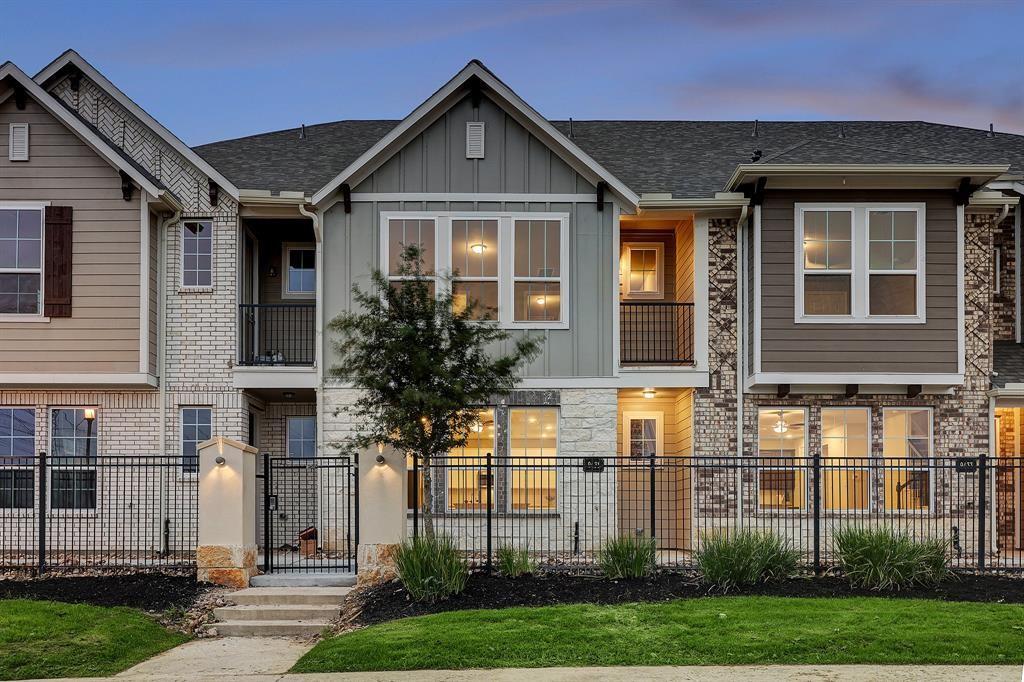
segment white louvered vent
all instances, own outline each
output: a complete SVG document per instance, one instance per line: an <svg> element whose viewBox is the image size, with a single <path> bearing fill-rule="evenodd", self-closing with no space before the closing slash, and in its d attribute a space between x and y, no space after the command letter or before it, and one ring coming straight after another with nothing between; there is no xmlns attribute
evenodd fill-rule
<svg viewBox="0 0 1024 682"><path fill-rule="evenodd" d="M29 124L25 123L11 123L9 130L9 161L29 161Z"/></svg>
<svg viewBox="0 0 1024 682"><path fill-rule="evenodd" d="M466 159L482 159L485 155L484 149L485 137L485 126L484 122L466 122Z"/></svg>

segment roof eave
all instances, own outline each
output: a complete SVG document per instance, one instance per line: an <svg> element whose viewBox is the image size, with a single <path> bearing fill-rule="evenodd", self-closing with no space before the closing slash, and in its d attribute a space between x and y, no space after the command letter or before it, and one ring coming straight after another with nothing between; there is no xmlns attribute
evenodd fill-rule
<svg viewBox="0 0 1024 682"><path fill-rule="evenodd" d="M780 177L813 175L832 176L837 175L958 177L969 176L986 178L985 183L993 180L1006 173L1009 168L1008 164L738 164L726 185L726 191L733 191L749 177Z"/></svg>

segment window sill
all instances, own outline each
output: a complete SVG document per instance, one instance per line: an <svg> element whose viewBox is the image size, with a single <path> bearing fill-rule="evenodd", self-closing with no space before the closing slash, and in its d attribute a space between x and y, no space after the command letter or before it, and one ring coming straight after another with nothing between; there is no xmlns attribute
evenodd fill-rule
<svg viewBox="0 0 1024 682"><path fill-rule="evenodd" d="M215 287L210 286L208 287L178 287L177 292L179 294L210 294L215 292Z"/></svg>
<svg viewBox="0 0 1024 682"><path fill-rule="evenodd" d="M500 328L507 330L567 330L571 327L568 322L553 322L510 322L500 324Z"/></svg>
<svg viewBox="0 0 1024 682"><path fill-rule="evenodd" d="M925 316L907 316L873 317L856 318L852 317L822 316L804 316L798 315L794 317L795 324L833 324L850 325L873 324L905 325L916 324L926 324L927 320Z"/></svg>
<svg viewBox="0 0 1024 682"><path fill-rule="evenodd" d="M27 323L49 323L52 319L46 316L36 315L10 314L0 314L0 323L10 322Z"/></svg>

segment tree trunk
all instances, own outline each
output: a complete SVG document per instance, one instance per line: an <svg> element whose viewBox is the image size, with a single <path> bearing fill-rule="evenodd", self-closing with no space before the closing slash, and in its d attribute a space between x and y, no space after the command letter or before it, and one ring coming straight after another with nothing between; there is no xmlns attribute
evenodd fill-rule
<svg viewBox="0 0 1024 682"><path fill-rule="evenodd" d="M434 537L434 531L432 515L433 503L432 469L431 464L431 457L424 452L422 456L421 469L423 480L423 493L421 503L421 514L423 525L423 531L426 538L431 539Z"/></svg>

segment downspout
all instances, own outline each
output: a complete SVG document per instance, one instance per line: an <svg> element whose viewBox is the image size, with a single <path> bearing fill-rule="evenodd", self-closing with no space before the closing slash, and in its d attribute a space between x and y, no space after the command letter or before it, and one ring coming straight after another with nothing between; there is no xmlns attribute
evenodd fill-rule
<svg viewBox="0 0 1024 682"><path fill-rule="evenodd" d="M157 366L159 386L158 403L159 413L160 455L166 456L167 452L166 416L167 394L166 350L166 314L167 300L166 266L167 236L169 226L180 221L181 210L176 210L167 218L160 221L157 238L159 244L157 281L158 299ZM167 494L169 467L165 466L161 468L160 505L160 537L163 538L163 525L167 516L168 499ZM161 547L165 552L170 549L164 546L161 540Z"/></svg>
<svg viewBox="0 0 1024 682"><path fill-rule="evenodd" d="M744 288L746 277L746 262L744 252L746 228L744 224L749 213L749 205L743 205L737 223L736 242L737 272L737 316L736 397L737 410L736 423L736 434L737 480L738 484L736 517L738 526L741 527L744 516L743 499L743 486L741 461L743 456L744 420L745 345L746 299Z"/></svg>
<svg viewBox="0 0 1024 682"><path fill-rule="evenodd" d="M316 438L318 455L323 457L323 401L324 375L322 345L323 331L323 294L322 290L323 274L323 259L321 218L318 213L307 210L304 205L298 205L298 212L312 221L315 240L315 262L316 290L314 322L315 329L314 336L315 347L316 385L316 412L317 434Z"/></svg>

